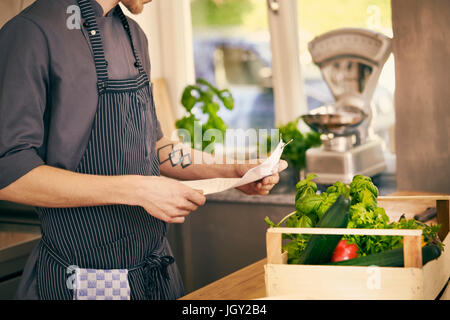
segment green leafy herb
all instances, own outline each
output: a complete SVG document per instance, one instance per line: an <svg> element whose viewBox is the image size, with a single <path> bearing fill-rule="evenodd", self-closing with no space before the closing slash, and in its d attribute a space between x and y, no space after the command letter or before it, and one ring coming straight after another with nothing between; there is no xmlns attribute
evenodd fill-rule
<svg viewBox="0 0 450 320"><path fill-rule="evenodd" d="M326 193L329 194L338 194L336 195L342 194L347 197L350 197L350 188L345 184L339 181L338 180L335 184L327 188L327 189Z"/></svg>
<svg viewBox="0 0 450 320"><path fill-rule="evenodd" d="M195 85L188 85L182 94L181 103L184 107L187 113L187 115L182 118L177 120L175 124L177 128L186 130L189 132L191 139L194 137L194 121L201 121L193 114L194 108L199 108L202 112L204 114L208 116L206 122L202 124L202 133L210 129L218 129L222 134L222 138L223 138L228 127L223 120L218 114L221 105L230 110L234 109L234 98L229 90L220 90L202 78L198 78ZM195 141L191 140L192 147L194 148L204 150L210 143L223 143L223 141L216 141L216 137L214 135L210 141L204 140L203 139L201 145L196 145Z"/></svg>
<svg viewBox="0 0 450 320"><path fill-rule="evenodd" d="M298 124L299 118L297 120L289 122L286 124L278 128L280 134L284 141L290 141L292 138L292 142L287 145L284 150L283 154L281 158L289 162L290 167L292 167L298 172L306 166L306 152L309 148L321 146L320 134L313 131L305 133L301 133L298 128ZM279 136L275 137L269 137L267 145L271 146L272 139L278 142Z"/></svg>
<svg viewBox="0 0 450 320"><path fill-rule="evenodd" d="M317 175L313 174L309 174L306 179L302 180L296 184L296 190L297 190L295 199L296 203L302 198L302 200L305 196L310 195L315 195L317 190L317 185L311 180L317 177Z"/></svg>
<svg viewBox="0 0 450 320"><path fill-rule="evenodd" d="M269 217L266 216L264 220L266 224L270 227L278 227L279 225L274 223L274 222L271 221Z"/></svg>
<svg viewBox="0 0 450 320"><path fill-rule="evenodd" d="M328 190L326 193L322 193L321 196L322 201L321 202L317 211L318 218L320 219L329 208L334 204L337 199L339 195L339 193L328 193ZM345 196L348 197L348 195Z"/></svg>
<svg viewBox="0 0 450 320"><path fill-rule="evenodd" d="M428 235L425 241L427 243L439 243L437 236L437 230L439 230L439 226L428 226L413 219L408 220L404 218L397 222L390 222L383 208L377 206L378 190L369 177L358 175L353 178L350 187L350 193L352 200L352 205L350 209L350 216L348 228L392 229L415 229L422 228L423 232ZM398 236L367 236L347 235L343 238L358 246L359 250L358 254L363 256L397 248L403 246L402 237ZM443 244L440 244L441 249Z"/></svg>

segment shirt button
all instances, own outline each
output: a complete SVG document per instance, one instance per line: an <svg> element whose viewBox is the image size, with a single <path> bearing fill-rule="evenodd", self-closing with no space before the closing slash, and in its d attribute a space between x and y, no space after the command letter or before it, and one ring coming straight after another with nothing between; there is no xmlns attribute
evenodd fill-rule
<svg viewBox="0 0 450 320"><path fill-rule="evenodd" d="M92 30L91 33L92 36L95 36L96 34L96 30Z"/></svg>
<svg viewBox="0 0 450 320"><path fill-rule="evenodd" d="M139 62L136 61L134 64L134 65L137 69L140 65Z"/></svg>

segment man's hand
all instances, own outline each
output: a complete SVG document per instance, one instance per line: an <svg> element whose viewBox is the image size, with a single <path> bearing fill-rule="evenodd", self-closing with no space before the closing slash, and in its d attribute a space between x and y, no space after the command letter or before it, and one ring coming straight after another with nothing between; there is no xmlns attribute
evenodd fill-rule
<svg viewBox="0 0 450 320"><path fill-rule="evenodd" d="M140 178L139 187L136 194L137 198L135 202L153 216L168 223L183 223L187 215L191 212L196 210L200 206L205 204L206 198L202 193L186 186L178 181L168 178L156 176L145 176Z"/></svg>
<svg viewBox="0 0 450 320"><path fill-rule="evenodd" d="M274 186L276 184L279 182L279 172L283 171L288 167L288 163L284 160L280 160L278 168L278 173L272 175L264 178L260 180L235 188L248 195L267 195ZM249 170L259 164L243 164L241 165L237 165L236 169L239 177L241 177Z"/></svg>

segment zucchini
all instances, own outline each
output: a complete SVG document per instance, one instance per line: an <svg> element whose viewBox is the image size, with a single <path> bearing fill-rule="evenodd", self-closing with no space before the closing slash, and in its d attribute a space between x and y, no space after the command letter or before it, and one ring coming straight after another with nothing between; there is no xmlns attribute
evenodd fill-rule
<svg viewBox="0 0 450 320"><path fill-rule="evenodd" d="M342 235L314 235L311 236L305 249L299 257L299 264L323 264L330 261L330 259L338 243L342 237ZM348 223L349 215L350 201L347 197L340 195L333 205L327 210L319 221L316 226L318 228L346 228Z"/></svg>
<svg viewBox="0 0 450 320"><path fill-rule="evenodd" d="M370 266L374 265L382 267L403 267L404 265L403 247L398 248L390 250L383 252L360 257L348 260L341 261L328 263L327 265L352 266ZM422 248L422 261L423 265L430 261L438 258L441 254L441 250L438 245L430 244L432 245L427 245Z"/></svg>

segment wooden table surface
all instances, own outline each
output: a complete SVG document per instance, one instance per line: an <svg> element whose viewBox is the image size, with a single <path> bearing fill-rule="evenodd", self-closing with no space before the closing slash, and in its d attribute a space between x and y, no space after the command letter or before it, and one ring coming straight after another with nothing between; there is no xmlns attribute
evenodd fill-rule
<svg viewBox="0 0 450 320"><path fill-rule="evenodd" d="M266 259L262 259L262 260L243 268L208 285L189 294L181 298L181 300L247 300L261 298L266 296L265 290L264 267Z"/></svg>
<svg viewBox="0 0 450 320"><path fill-rule="evenodd" d="M265 285L265 275L264 266L267 259L262 259L214 282L183 297L179 300L246 300L262 298L266 298ZM405 201L395 200L387 200L383 201L379 201L379 206L384 208L393 221L404 213L407 218L412 218L415 214L420 213L429 207L435 206L435 200L409 200ZM432 195L436 194L411 192L397 192L392 195L395 196ZM436 223L435 218L429 222Z"/></svg>

